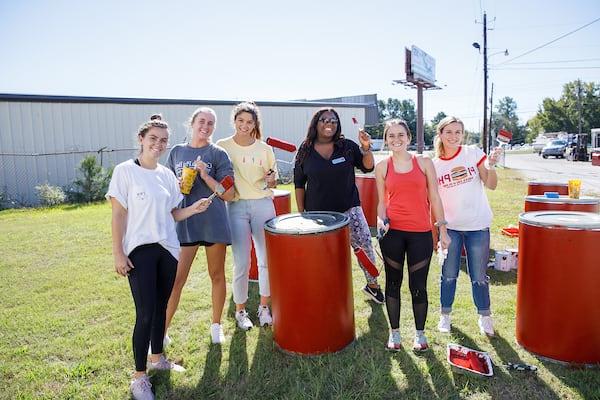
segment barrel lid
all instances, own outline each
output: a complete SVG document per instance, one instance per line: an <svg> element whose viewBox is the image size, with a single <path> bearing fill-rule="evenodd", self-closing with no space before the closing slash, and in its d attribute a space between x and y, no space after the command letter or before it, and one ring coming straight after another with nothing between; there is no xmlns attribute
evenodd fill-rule
<svg viewBox="0 0 600 400"><path fill-rule="evenodd" d="M534 226L554 228L579 229L582 230L600 230L600 214L594 213L570 211L534 211L519 214L519 221L524 224Z"/></svg>
<svg viewBox="0 0 600 400"><path fill-rule="evenodd" d="M545 195L528 195L525 200L531 202L548 203L571 204L600 204L600 199L598 198L586 196L582 196L577 199L571 198L565 195L562 195L557 198L546 197Z"/></svg>
<svg viewBox="0 0 600 400"><path fill-rule="evenodd" d="M290 195L290 191L286 190L276 189L271 189L273 193L274 197L277 197Z"/></svg>
<svg viewBox="0 0 600 400"><path fill-rule="evenodd" d="M568 186L568 183L562 182L556 182L538 181L530 181L529 180L528 185L541 185L564 186Z"/></svg>
<svg viewBox="0 0 600 400"><path fill-rule="evenodd" d="M336 230L349 224L349 217L341 213L335 212L314 211L301 213L285 214L271 219L265 223L265 230L274 233L300 235L322 233Z"/></svg>

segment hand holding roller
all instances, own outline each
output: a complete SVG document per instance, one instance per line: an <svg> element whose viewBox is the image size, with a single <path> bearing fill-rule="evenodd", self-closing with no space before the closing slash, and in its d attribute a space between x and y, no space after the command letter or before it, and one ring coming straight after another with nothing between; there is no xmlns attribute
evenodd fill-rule
<svg viewBox="0 0 600 400"><path fill-rule="evenodd" d="M233 187L234 183L233 177L232 177L228 175L223 178L215 187L214 193L209 196L208 200L212 201L216 195L223 195L226 191L232 187Z"/></svg>

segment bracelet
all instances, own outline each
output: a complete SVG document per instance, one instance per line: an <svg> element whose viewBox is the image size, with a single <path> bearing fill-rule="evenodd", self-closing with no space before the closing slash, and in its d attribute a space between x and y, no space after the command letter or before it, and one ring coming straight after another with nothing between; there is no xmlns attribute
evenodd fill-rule
<svg viewBox="0 0 600 400"><path fill-rule="evenodd" d="M442 221L436 221L434 224L435 227L439 227L443 225L447 225L449 223L445 220L440 220Z"/></svg>
<svg viewBox="0 0 600 400"><path fill-rule="evenodd" d="M362 155L364 155L368 152L371 152L372 148L371 142L370 144L369 142L369 147L365 150L361 147L363 146L359 146L359 149Z"/></svg>

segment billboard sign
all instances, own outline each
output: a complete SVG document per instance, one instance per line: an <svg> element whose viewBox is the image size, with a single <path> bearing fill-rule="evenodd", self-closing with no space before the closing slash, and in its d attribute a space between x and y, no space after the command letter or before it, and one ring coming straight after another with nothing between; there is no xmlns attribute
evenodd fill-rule
<svg viewBox="0 0 600 400"><path fill-rule="evenodd" d="M413 45L411 49L410 60L411 77L413 81L423 81L431 84L435 84L435 59L417 47Z"/></svg>

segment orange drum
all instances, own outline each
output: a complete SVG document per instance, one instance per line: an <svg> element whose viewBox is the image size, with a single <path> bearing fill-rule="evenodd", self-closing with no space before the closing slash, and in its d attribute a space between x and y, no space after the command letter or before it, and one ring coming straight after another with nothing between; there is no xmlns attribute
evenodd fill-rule
<svg viewBox="0 0 600 400"><path fill-rule="evenodd" d="M291 198L290 191L276 189L272 189L274 194L273 201L275 208L275 212L277 216L279 215L286 214L291 212ZM251 263L249 273L249 280L253 282L258 282L258 272L257 261L254 246L252 241L251 256Z"/></svg>
<svg viewBox="0 0 600 400"><path fill-rule="evenodd" d="M560 195L568 195L568 183L549 182L529 181L528 184L528 195L544 195L545 192L556 192Z"/></svg>
<svg viewBox="0 0 600 400"><path fill-rule="evenodd" d="M278 347L285 351L303 355L337 352L353 342L355 335L349 225L349 218L342 213L332 212L306 212L278 216L268 221L265 225L266 247L268 260L273 322L273 338Z"/></svg>
<svg viewBox="0 0 600 400"><path fill-rule="evenodd" d="M519 246L516 321L516 340L528 351L547 358L564 362L582 364L600 364L600 315L598 291L600 287L600 264L598 260L598 247L600 243L600 214L566 211L536 211L519 214Z"/></svg>
<svg viewBox="0 0 600 400"><path fill-rule="evenodd" d="M358 189L361 206L369 227L377 227L377 207L378 199L375 176L373 175L365 175L357 174L355 177L355 182Z"/></svg>
<svg viewBox="0 0 600 400"><path fill-rule="evenodd" d="M600 210L600 199L591 197L586 197L584 196L577 199L570 198L567 196L559 196L559 198L549 198L543 195L531 195L525 197L525 212L534 211L549 211L553 210L558 211L572 211L591 212L598 213Z"/></svg>

